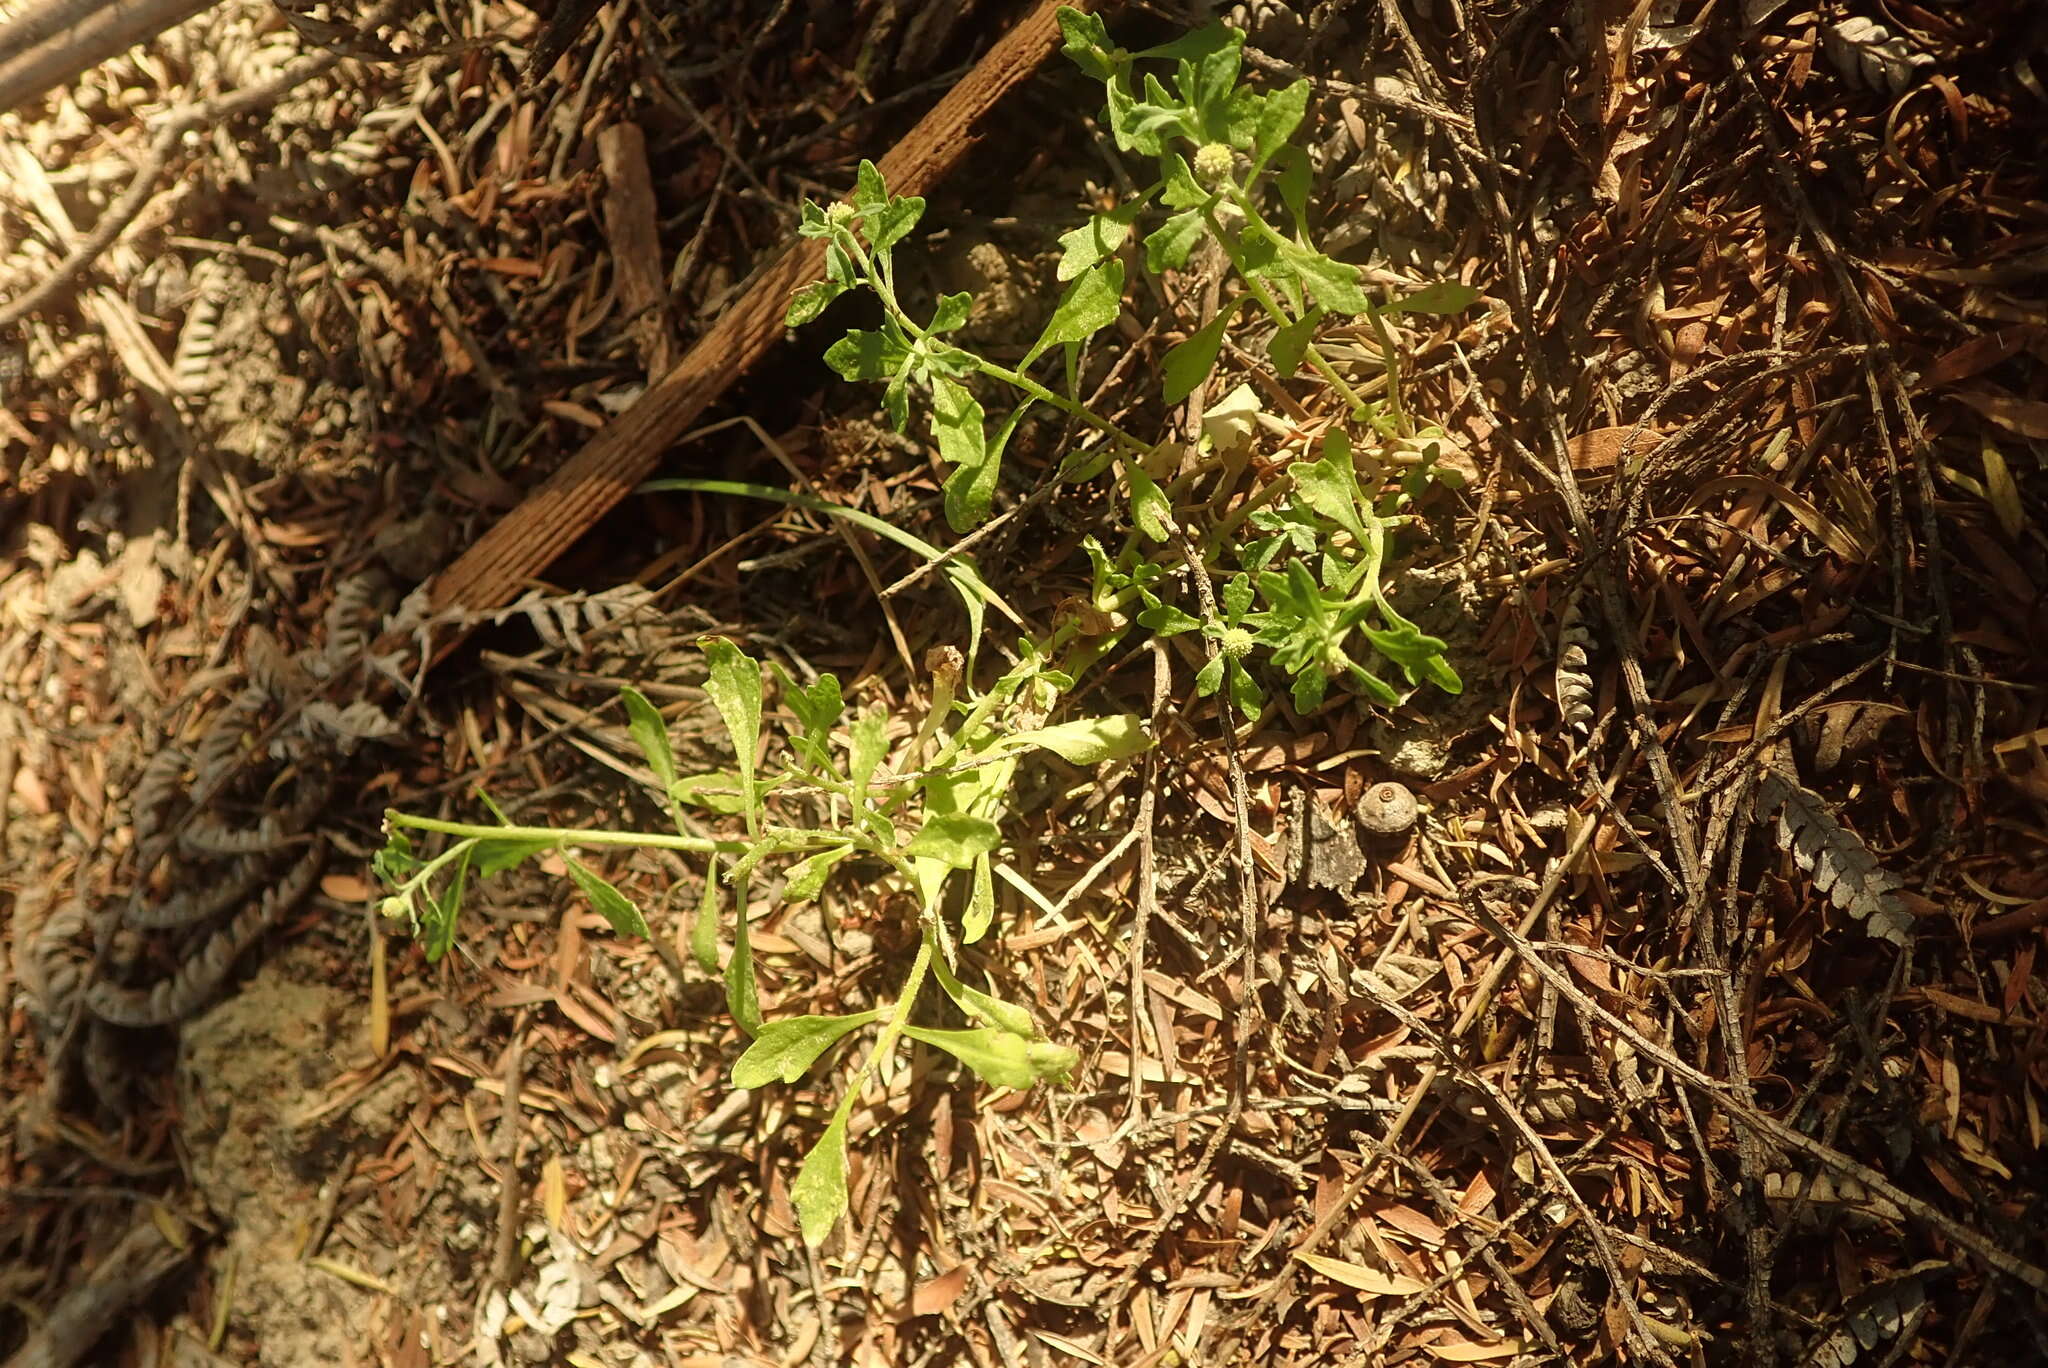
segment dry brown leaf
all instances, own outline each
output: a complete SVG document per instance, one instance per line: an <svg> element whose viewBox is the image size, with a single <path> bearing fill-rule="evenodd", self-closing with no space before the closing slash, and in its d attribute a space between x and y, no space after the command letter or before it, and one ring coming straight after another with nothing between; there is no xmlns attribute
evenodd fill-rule
<svg viewBox="0 0 2048 1368"><path fill-rule="evenodd" d="M1351 1289L1373 1296L1405 1296L1421 1291L1425 1285L1416 1279L1382 1272L1363 1265L1332 1257L1308 1253L1296 1253L1294 1257L1311 1269Z"/></svg>
<svg viewBox="0 0 2048 1368"><path fill-rule="evenodd" d="M910 1313L914 1318L940 1314L949 1309L965 1290L967 1279L966 1264L960 1264L918 1285L912 1293Z"/></svg>
<svg viewBox="0 0 2048 1368"><path fill-rule="evenodd" d="M1597 473L1613 469L1625 454L1631 460L1646 456L1662 442L1664 434L1635 423L1590 430L1567 439L1567 455L1573 470L1585 473Z"/></svg>
<svg viewBox="0 0 2048 1368"><path fill-rule="evenodd" d="M1489 1343L1458 1341L1428 1344L1423 1346L1433 1357L1450 1362L1480 1362L1517 1356L1524 1351L1524 1343L1519 1339L1503 1339Z"/></svg>
<svg viewBox="0 0 2048 1368"><path fill-rule="evenodd" d="M563 1221L567 1203L566 1181L560 1155L550 1155L544 1163L540 1184L540 1191L543 1213L550 1228L557 1231L564 1230Z"/></svg>
<svg viewBox="0 0 2048 1368"><path fill-rule="evenodd" d="M2021 399L2008 395L1964 390L1953 396L1997 425L2022 436L2037 439L2048 439L2048 402Z"/></svg>
<svg viewBox="0 0 2048 1368"><path fill-rule="evenodd" d="M2025 528L2026 520L2017 485L1999 448L1986 437L1981 444L1985 497L2007 539L2018 540Z"/></svg>

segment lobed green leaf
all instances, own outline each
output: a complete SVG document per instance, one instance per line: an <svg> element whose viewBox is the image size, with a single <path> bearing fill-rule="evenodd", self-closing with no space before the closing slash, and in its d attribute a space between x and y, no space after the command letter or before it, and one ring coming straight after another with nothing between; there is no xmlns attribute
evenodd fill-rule
<svg viewBox="0 0 2048 1368"><path fill-rule="evenodd" d="M994 822L962 812L931 814L903 850L912 859L934 860L952 869L966 869L971 867L976 857L987 854L1000 844L1001 832Z"/></svg>
<svg viewBox="0 0 2048 1368"><path fill-rule="evenodd" d="M1060 236L1062 255L1056 270L1056 278L1062 282L1073 280L1103 259L1116 253L1127 239L1146 200L1142 198L1127 203L1109 212L1095 215L1082 225Z"/></svg>
<svg viewBox="0 0 2048 1368"><path fill-rule="evenodd" d="M909 348L901 338L884 331L851 329L825 352L824 361L847 382L869 382L894 379L901 373L910 356Z"/></svg>
<svg viewBox="0 0 2048 1368"><path fill-rule="evenodd" d="M1026 366L1053 346L1080 343L1116 321L1120 313L1125 271L1121 260L1110 259L1090 268L1072 281L1056 306L1044 330L1027 355Z"/></svg>
<svg viewBox="0 0 2048 1368"><path fill-rule="evenodd" d="M731 1068L732 1082L736 1088L755 1089L777 1080L787 1084L798 1082L827 1048L846 1035L880 1018L879 1008L845 1016L805 1015L768 1023Z"/></svg>
<svg viewBox="0 0 2048 1368"><path fill-rule="evenodd" d="M798 327L813 321L849 287L829 279L812 282L794 293L784 319L785 327Z"/></svg>
<svg viewBox="0 0 2048 1368"><path fill-rule="evenodd" d="M1204 217L1197 209L1178 212L1144 239L1147 269L1155 274L1183 268L1196 245L1207 229Z"/></svg>
<svg viewBox="0 0 2048 1368"><path fill-rule="evenodd" d="M1278 328L1268 346L1267 355L1277 375L1283 379L1291 377L1299 367L1325 313L1322 308L1314 308L1294 322Z"/></svg>
<svg viewBox="0 0 2048 1368"><path fill-rule="evenodd" d="M1287 143L1305 116L1310 94L1310 82L1303 78L1266 96L1258 105L1253 134L1254 161L1261 167L1278 153Z"/></svg>

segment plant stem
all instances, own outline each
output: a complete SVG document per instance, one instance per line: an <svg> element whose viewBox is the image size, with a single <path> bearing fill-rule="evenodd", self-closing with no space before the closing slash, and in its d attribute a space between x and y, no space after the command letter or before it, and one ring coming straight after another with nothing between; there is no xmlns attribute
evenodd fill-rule
<svg viewBox="0 0 2048 1368"><path fill-rule="evenodd" d="M1400 371L1400 359L1395 342L1380 312L1376 309L1368 311L1368 318L1382 349L1383 366L1388 382L1388 399L1398 435L1405 438L1413 435L1401 394Z"/></svg>
<svg viewBox="0 0 2048 1368"><path fill-rule="evenodd" d="M895 1048L900 1040L930 967L935 940L927 927L910 971L897 998L891 1007L883 1031L840 1100L833 1119L835 1123L844 1121L879 1061Z"/></svg>
<svg viewBox="0 0 2048 1368"><path fill-rule="evenodd" d="M1241 280L1276 324L1284 327L1294 322L1264 284L1250 273L1238 248L1210 208L1204 212L1212 236L1224 250ZM1312 342L1305 347L1304 357L1317 372L1343 396L1349 412L1354 414L1365 408L1365 400L1346 382ZM1264 220L1241 186L1232 186L1231 201L1247 216L1247 221L1277 239L1278 235Z"/></svg>
<svg viewBox="0 0 2048 1368"><path fill-rule="evenodd" d="M911 533L859 509L832 503L795 491L742 482L692 478L664 478L643 483L635 492L696 492L762 499L824 513L850 522L924 558L927 562L941 561L945 553ZM967 579L976 594L1021 627L1025 621L1008 602L987 586L977 574L969 574Z"/></svg>
<svg viewBox="0 0 2048 1368"><path fill-rule="evenodd" d="M477 840L496 839L549 842L556 845L615 846L649 847L696 853L744 853L749 843L741 839L725 840L633 831L569 830L548 827L484 826L387 811L387 821L392 825Z"/></svg>

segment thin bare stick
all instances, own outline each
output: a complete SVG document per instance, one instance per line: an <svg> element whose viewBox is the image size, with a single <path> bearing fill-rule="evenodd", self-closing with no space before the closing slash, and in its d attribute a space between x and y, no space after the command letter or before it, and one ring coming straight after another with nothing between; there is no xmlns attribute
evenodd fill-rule
<svg viewBox="0 0 2048 1368"><path fill-rule="evenodd" d="M213 7L219 0L71 0L50 0L12 20L0 32L0 112L10 111L37 98L107 60Z"/></svg>

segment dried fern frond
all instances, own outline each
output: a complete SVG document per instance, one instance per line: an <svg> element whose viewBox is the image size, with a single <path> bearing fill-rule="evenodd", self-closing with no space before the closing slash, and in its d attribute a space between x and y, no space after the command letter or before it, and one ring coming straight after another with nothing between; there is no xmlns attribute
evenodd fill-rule
<svg viewBox="0 0 2048 1368"><path fill-rule="evenodd" d="M501 624L515 617L525 617L545 645L555 650L584 654L590 649L581 633L612 630L647 608L653 594L644 586L631 583L598 593L547 596L534 589L488 619L494 624Z"/></svg>
<svg viewBox="0 0 2048 1368"><path fill-rule="evenodd" d="M138 839L146 840L160 830L164 811L182 794L185 773L192 759L180 746L167 742L156 751L143 766L130 791L129 804L131 817Z"/></svg>
<svg viewBox="0 0 2048 1368"><path fill-rule="evenodd" d="M334 597L325 614L326 640L317 655L308 652L306 663L323 677L346 667L373 643L383 616L390 589L389 579L381 571L370 571L345 577L336 584Z"/></svg>
<svg viewBox="0 0 2048 1368"><path fill-rule="evenodd" d="M211 788L226 775L252 745L256 722L266 709L271 695L261 686L253 684L243 688L209 723L195 751L195 785L202 789Z"/></svg>
<svg viewBox="0 0 2048 1368"><path fill-rule="evenodd" d="M231 274L217 259L209 258L197 262L191 276L192 298L178 336L170 366L177 393L190 398L201 396L213 390L218 376L217 353L218 327L228 293Z"/></svg>
<svg viewBox="0 0 2048 1368"><path fill-rule="evenodd" d="M1591 633L1583 618L1578 595L1574 594L1567 602L1561 619L1555 676L1556 697L1563 723L1567 728L1583 733L1587 731L1594 717L1592 702L1593 681L1589 672Z"/></svg>
<svg viewBox="0 0 2048 1368"><path fill-rule="evenodd" d="M1824 1171L1809 1175L1795 1171L1765 1173L1763 1180L1765 1202L1775 1219L1785 1226L1809 1229L1828 1227L1840 1221L1859 1229L1904 1218L1898 1207L1848 1175L1832 1175Z"/></svg>
<svg viewBox="0 0 2048 1368"><path fill-rule="evenodd" d="M343 708L320 699L307 704L301 714L302 724L308 735L332 738L339 743L338 749L344 754L352 753L362 741L384 739L399 733L398 724L374 703L360 698Z"/></svg>
<svg viewBox="0 0 2048 1368"><path fill-rule="evenodd" d="M160 900L149 897L139 888L124 911L124 923L137 930L181 929L198 925L222 913L252 895L270 868L269 861L246 857L234 863L227 874L201 887L186 888Z"/></svg>
<svg viewBox="0 0 2048 1368"><path fill-rule="evenodd" d="M1869 935L1903 946L1913 923L1898 893L1902 881L1882 866L1858 835L1841 824L1829 810L1823 798L1781 771L1771 770L1759 783L1756 812L1759 821L1776 815L1776 841L1812 879L1816 890L1829 896L1835 907L1861 922Z"/></svg>
<svg viewBox="0 0 2048 1368"><path fill-rule="evenodd" d="M255 903L185 958L175 974L146 988L128 988L102 980L86 987L86 1005L97 1018L120 1026L151 1027L168 1025L187 1019L211 999L237 959L307 894L324 861L325 843L317 840L304 856Z"/></svg>
<svg viewBox="0 0 2048 1368"><path fill-rule="evenodd" d="M1925 1283L1929 1278L1954 1272L1952 1263L1930 1259L1908 1269L1901 1275L1870 1285L1850 1299L1838 1320L1813 1340L1801 1362L1809 1368L1850 1368L1862 1354L1897 1340L1914 1317L1921 1314L1926 1302Z"/></svg>

